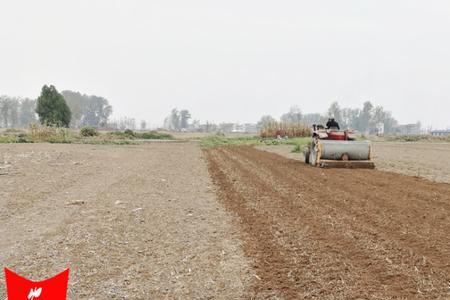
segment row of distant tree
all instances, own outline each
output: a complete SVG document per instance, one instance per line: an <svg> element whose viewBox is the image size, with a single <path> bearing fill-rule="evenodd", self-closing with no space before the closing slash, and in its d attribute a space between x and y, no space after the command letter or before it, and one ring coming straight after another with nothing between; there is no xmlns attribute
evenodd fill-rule
<svg viewBox="0 0 450 300"><path fill-rule="evenodd" d="M190 112L185 109L179 110L174 108L164 120L164 128L173 131L203 131L210 132L219 131L230 132L239 128L238 130L245 130L256 131L264 127L265 124L273 122L298 123L311 125L314 124L325 124L329 118L334 118L340 125L340 127L345 129L349 128L357 130L364 133L378 133L381 131L385 133L395 133L398 123L391 113L387 111L381 106L375 106L369 101L363 103L362 108L341 108L338 102L333 102L325 113L303 113L301 109L297 106L292 107L278 119L268 115L263 116L255 126L249 126L252 124L241 124L225 123L217 124L209 122L202 124L197 120L190 121L192 117Z"/></svg>
<svg viewBox="0 0 450 300"><path fill-rule="evenodd" d="M39 121L44 124L53 124L63 126L78 128L87 125L97 127L107 127L109 118L112 113L112 107L105 98L101 97L82 94L78 92L68 91L63 91L59 93L54 86L44 86L39 97L35 100L33 99L4 96L0 96L0 127L11 128L26 127L31 123Z"/></svg>
<svg viewBox="0 0 450 300"><path fill-rule="evenodd" d="M17 98L5 96L0 96L0 127L25 127L32 123L39 121L44 124L53 124L78 128L89 125L90 126L117 129L133 129L137 128L135 119L126 117L109 121L112 111L112 107L105 98L97 96L91 96L67 90L59 93L54 86L44 86L39 97L35 100L26 98ZM298 106L291 107L289 111L281 116L280 121L288 123L325 124L328 118L333 118L340 124L341 128L352 128L364 133L377 133L381 130L386 133L393 133L398 123L390 112L384 110L383 106L375 106L368 101L363 104L362 108L341 108L338 102L333 102L325 114L315 113L304 114ZM228 123L220 125L208 122L202 125L198 120L191 121L191 113L186 109L179 110L174 108L164 120L164 128L173 131L200 131L231 130L235 124ZM269 115L265 115L258 121L256 128L261 128L267 123L279 121ZM146 122L141 120L140 129L146 129Z"/></svg>
<svg viewBox="0 0 450 300"><path fill-rule="evenodd" d="M79 128L83 126L106 127L113 110L107 99L93 95L87 95L67 90L61 92L61 93L70 109L72 114L71 125L72 127Z"/></svg>
<svg viewBox="0 0 450 300"><path fill-rule="evenodd" d="M20 98L4 96L0 96L0 127L12 128L21 127L25 127L32 123L37 121L36 106L36 101L32 99L24 98Z"/></svg>
<svg viewBox="0 0 450 300"><path fill-rule="evenodd" d="M189 120L191 119L191 115L189 111L185 109L179 110L176 108L174 108L169 115L165 118L163 127L168 130L175 131L181 131L188 130L192 124L189 124Z"/></svg>
<svg viewBox="0 0 450 300"><path fill-rule="evenodd" d="M333 102L325 114L315 113L311 113L303 114L301 110L298 106L291 107L289 111L281 116L280 121L289 123L320 124L325 124L328 118L333 118L339 123L341 128L348 128L355 129L364 133L378 133L382 127L384 133L394 133L398 124L397 120L392 115L390 112L384 110L383 106L375 106L369 101L364 103L362 108L341 108L338 102ZM267 123L279 121L269 115L264 115L258 123L258 127L261 128Z"/></svg>

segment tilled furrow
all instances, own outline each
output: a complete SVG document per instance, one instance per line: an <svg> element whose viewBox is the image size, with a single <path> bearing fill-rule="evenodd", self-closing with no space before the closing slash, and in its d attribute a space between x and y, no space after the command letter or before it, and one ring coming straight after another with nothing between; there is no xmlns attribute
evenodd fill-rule
<svg viewBox="0 0 450 300"><path fill-rule="evenodd" d="M230 210L238 215L241 223L250 238L246 242L247 254L256 259L257 274L263 274L261 282L255 281L255 293L267 292L268 288L275 289L286 297L313 297L322 298L326 295L341 298L348 298L361 296L381 298L400 297L412 298L424 292L431 297L445 293L446 274L432 269L429 265L417 261L417 254L406 249L402 249L396 236L391 236L384 231L383 219L370 217L367 223L365 219L366 210L353 207L354 196L344 188L340 190L326 185L321 173L308 170L299 173L298 163L268 153L264 153L247 147L229 147L227 148L208 150L206 154L210 162L210 171L219 187L221 198ZM265 249L267 246L270 251L250 251L247 249ZM340 196L329 199L336 192L343 192ZM274 265L281 269L274 273ZM263 278L272 273L274 278ZM366 205L371 209L375 209L374 205Z"/></svg>
<svg viewBox="0 0 450 300"><path fill-rule="evenodd" d="M280 157L274 157L269 153L257 151L252 148L243 147L233 149L234 156L240 156L240 160L252 165L250 169L255 167L256 161L261 173L265 172L266 184L283 185L294 195L307 192L310 196L305 199L310 203L305 207L315 207L318 214L330 218L330 223L334 230L340 230L353 239L355 244L370 251L373 257L378 257L379 263L384 264L388 271L387 274L397 274L414 283L408 286L402 283L402 288L411 292L444 293L448 292L449 268L448 261L441 258L447 257L444 253L448 251L445 242L448 238L440 235L431 236L412 234L406 235L400 230L402 225L407 226L400 213L395 218L383 219L376 211L389 211L388 208L374 206L375 201L367 200L363 203L357 203L362 200L356 195L338 189L331 189L326 183L333 180L321 181L314 180L316 176L304 176L301 171L316 171L317 169L309 168ZM426 238L431 239L433 243L423 242ZM387 280L390 280L390 276L386 276Z"/></svg>
<svg viewBox="0 0 450 300"><path fill-rule="evenodd" d="M352 296L376 294L382 278L376 278L384 269L365 253L356 247L347 237L339 235L329 230L328 225L323 223L314 216L318 212L301 210L289 204L291 196L278 188L274 190L268 184L246 168L239 164L239 160L228 157L222 161L220 168L225 170L239 194L241 205L252 206L252 202L258 201L258 212L263 212L264 215L255 215L251 221L253 225L251 230L255 230L255 225L267 227L263 231L271 232L273 241L280 250L278 255L290 263L283 268L292 278L296 278L297 282L291 282L290 295L297 297L320 297L329 292L341 298L348 298ZM304 228L309 228L307 235L303 235L303 240L299 241L298 236ZM256 197L259 191L263 191L266 197ZM271 255L271 253L258 253L263 261L265 255ZM226 152L222 152L221 156L226 156ZM269 273L274 271L271 269L264 273ZM234 201L229 197L227 201ZM275 281L274 288L278 286ZM245 218L243 222L249 222Z"/></svg>
<svg viewBox="0 0 450 300"><path fill-rule="evenodd" d="M422 284L426 283L431 288L447 289L445 284L448 280L450 267L448 263L442 261L442 257L448 257L450 240L447 234L450 230L449 222L445 223L443 219L426 222L417 222L418 218L412 221L405 217L412 208L396 211L392 206L384 204L384 199L389 198L389 188L378 200L379 193L366 197L348 181L341 181L339 185L335 186L334 179L321 181L314 180L317 174L302 174L318 170L309 167L305 167L280 157L281 162L274 163L272 154L263 152L255 153L255 149L242 147L235 150L249 161L254 160L254 154L258 155L258 163L261 167L265 166L273 175L272 179L273 183L278 179L286 183L287 187L296 188L299 192L307 190L311 194L317 195L316 201L311 201L311 205L320 205L325 213L333 214L346 222L349 229L361 240L365 240L361 246L368 246L372 243L372 248L385 251L384 257L397 263L402 268L410 268L415 276L419 286L423 289L428 289ZM439 278L439 284L428 283L429 279ZM429 274L439 273L440 277L429 277ZM372 172L378 178L378 174L382 172ZM409 202L413 202L417 199L412 197ZM407 257L410 264L404 264ZM441 227L448 228L444 232ZM393 250L388 254L387 249ZM444 183L444 192L447 187ZM429 228L427 230L420 227Z"/></svg>

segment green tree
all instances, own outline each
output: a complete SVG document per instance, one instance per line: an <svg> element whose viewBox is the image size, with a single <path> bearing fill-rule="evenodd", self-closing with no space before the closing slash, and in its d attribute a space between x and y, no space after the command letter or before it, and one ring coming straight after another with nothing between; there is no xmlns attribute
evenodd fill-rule
<svg viewBox="0 0 450 300"><path fill-rule="evenodd" d="M56 89L53 85L49 86L45 85L42 89L41 94L37 100L36 112L39 116L40 124L61 126L68 127L70 123L71 117L71 112L64 98Z"/></svg>

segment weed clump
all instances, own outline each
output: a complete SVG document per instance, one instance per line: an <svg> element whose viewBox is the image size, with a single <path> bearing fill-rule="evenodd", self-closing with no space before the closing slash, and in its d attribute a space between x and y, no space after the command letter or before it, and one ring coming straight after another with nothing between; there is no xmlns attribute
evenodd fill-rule
<svg viewBox="0 0 450 300"><path fill-rule="evenodd" d="M85 126L80 129L80 135L83 137L93 137L99 135L99 134L98 130L94 127L90 126Z"/></svg>
<svg viewBox="0 0 450 300"><path fill-rule="evenodd" d="M33 124L29 126L28 135L28 140L32 142L40 142L61 143L72 143L73 139L69 129L55 126L49 126Z"/></svg>
<svg viewBox="0 0 450 300"><path fill-rule="evenodd" d="M135 132L132 130L128 129L124 131L118 131L110 132L109 134L117 138L122 139L147 139L166 140L173 139L175 138L171 135L167 133L161 133L156 131L142 132Z"/></svg>
<svg viewBox="0 0 450 300"><path fill-rule="evenodd" d="M135 136L135 132L134 131L130 129L126 129L124 132L124 135L128 136L133 137Z"/></svg>
<svg viewBox="0 0 450 300"><path fill-rule="evenodd" d="M149 131L151 132L147 132L139 133L138 136L139 138L144 139L159 139L164 140L173 139L175 138L171 135L167 133L160 133L156 131Z"/></svg>

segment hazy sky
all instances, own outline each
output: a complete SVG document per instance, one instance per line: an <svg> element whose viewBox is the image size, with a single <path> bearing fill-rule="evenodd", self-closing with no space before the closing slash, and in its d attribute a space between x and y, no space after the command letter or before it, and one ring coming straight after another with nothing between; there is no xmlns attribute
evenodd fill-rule
<svg viewBox="0 0 450 300"><path fill-rule="evenodd" d="M160 124L173 107L189 109L194 117L204 121L256 122L262 114L270 114L277 117L296 104L305 112L325 112L332 101L339 101L342 106L361 106L366 99L382 105L402 123L420 121L435 128L450 126L450 0L330 0L326 1L206 0L38 0L0 0L0 94L37 98L43 84L53 84L60 90L68 89L106 97L113 106L117 117L125 115L147 120L152 125Z"/></svg>

